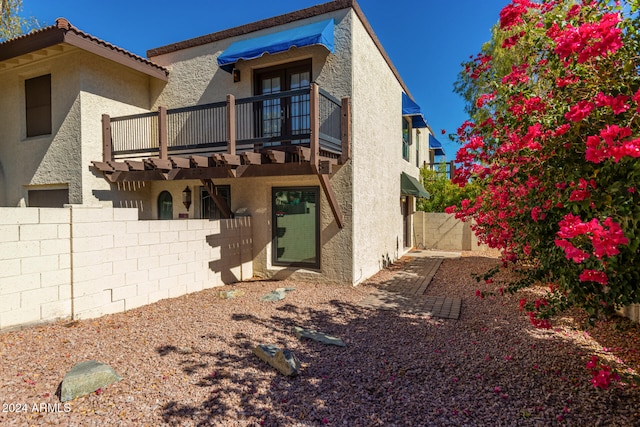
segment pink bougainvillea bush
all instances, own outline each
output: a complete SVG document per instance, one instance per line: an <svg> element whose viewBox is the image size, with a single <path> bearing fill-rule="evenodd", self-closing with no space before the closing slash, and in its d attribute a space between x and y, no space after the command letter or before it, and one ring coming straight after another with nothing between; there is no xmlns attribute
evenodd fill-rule
<svg viewBox="0 0 640 427"><path fill-rule="evenodd" d="M550 327L544 320L558 310L570 306L582 306L593 315L612 313L616 308L640 301L640 71L639 1L569 0L514 0L500 12L500 20L494 29L493 44L463 65L468 88L474 86L473 119L460 126L457 136L462 145L455 160L460 164L455 180L461 187L470 182L482 183L479 197L446 209L463 220L473 220L473 227L482 242L502 250L505 264L513 262L524 270L524 279L506 289L512 291L540 282L552 285L543 305L525 301L522 307L536 326Z"/></svg>

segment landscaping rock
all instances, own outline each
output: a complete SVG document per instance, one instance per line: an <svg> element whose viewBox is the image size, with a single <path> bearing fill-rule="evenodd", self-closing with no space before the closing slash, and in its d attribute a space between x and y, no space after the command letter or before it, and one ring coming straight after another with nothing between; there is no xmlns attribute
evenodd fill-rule
<svg viewBox="0 0 640 427"><path fill-rule="evenodd" d="M294 333L297 338L301 339L305 338L320 342L328 345L332 345L344 347L347 345L339 338L324 334L324 333L313 330L309 330L296 326L292 327L292 333Z"/></svg>
<svg viewBox="0 0 640 427"><path fill-rule="evenodd" d="M296 289L292 287L288 287L286 288L278 288L268 294L267 294L260 298L261 301L278 301L284 299L285 297L286 292L290 292Z"/></svg>
<svg viewBox="0 0 640 427"><path fill-rule="evenodd" d="M231 299L239 297L245 294L245 291L241 289L235 289L231 290L219 291L219 297L222 299Z"/></svg>
<svg viewBox="0 0 640 427"><path fill-rule="evenodd" d="M253 353L283 374L289 376L295 376L299 374L300 368L300 363L294 353L287 349L281 349L274 345L270 344L260 344L254 348Z"/></svg>
<svg viewBox="0 0 640 427"><path fill-rule="evenodd" d="M61 385L61 392L60 397L62 402L69 401L81 396L89 394L95 391L118 381L122 379L112 368L105 364L93 360L79 363L72 368L65 376Z"/></svg>

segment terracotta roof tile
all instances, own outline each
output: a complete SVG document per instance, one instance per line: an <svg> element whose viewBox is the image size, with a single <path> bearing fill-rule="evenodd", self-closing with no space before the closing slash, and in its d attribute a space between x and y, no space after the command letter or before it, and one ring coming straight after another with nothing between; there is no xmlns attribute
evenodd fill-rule
<svg viewBox="0 0 640 427"><path fill-rule="evenodd" d="M24 43L28 43L29 40L50 33L60 33L61 37L58 43L63 41L64 34L70 33L74 34L98 46L105 48L146 65L168 74L168 70L164 67L154 63L148 59L137 55L124 49L89 34L76 28L66 18L58 18L54 25L49 26L39 29L34 30L28 33L0 43L0 60L6 59L11 54L3 55L1 53L3 49L12 50L11 47ZM22 52L20 49L15 52Z"/></svg>

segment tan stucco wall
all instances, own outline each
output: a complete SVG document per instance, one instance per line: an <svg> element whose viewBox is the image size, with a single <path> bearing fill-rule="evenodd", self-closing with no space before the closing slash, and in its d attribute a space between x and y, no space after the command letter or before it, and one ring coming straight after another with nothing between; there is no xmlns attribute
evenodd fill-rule
<svg viewBox="0 0 640 427"><path fill-rule="evenodd" d="M404 253L402 215L400 201L400 176L403 171L417 177L415 160L407 162L402 157L402 87L386 63L358 18L354 19L353 34L353 182L354 200L358 201L354 206L354 272L356 281L363 280L380 270L387 260L393 261Z"/></svg>
<svg viewBox="0 0 640 427"><path fill-rule="evenodd" d="M147 77L86 53L77 52L42 63L49 71L37 70L38 64L28 65L31 77L51 71L54 88L54 136L31 141L42 153L27 156L34 161L19 175L0 168L0 173L30 184L68 183L73 203L112 205L118 207L137 207L141 218L156 218L156 197L165 188L174 195L174 216L182 212L181 193L187 183L133 183L110 185L89 167L91 160L100 160L102 155L100 116L104 113L116 116L158 109L160 105L172 108L224 100L228 92L241 99L252 95L252 77L254 69L310 58L313 64L312 79L335 97L352 96L352 159L332 174L331 181L345 220L345 228L338 229L324 195L321 200L322 232L321 272L327 279L355 283L362 281L380 269L386 261L393 261L403 253L403 231L400 201L400 175L403 170L417 177L413 148L409 162L403 160L401 154L401 86L354 12L349 9L234 38L155 57L153 61L170 68L170 81L156 98L156 92L163 87ZM236 64L242 75L240 83L233 83L232 75L217 68L216 58L231 42L330 18L335 18L335 54L330 54L321 46L294 48L290 51ZM256 271L268 276L288 274L270 266L271 254L271 187L275 185L319 185L317 176L257 179L217 180L216 184L232 183L232 210L244 207L253 217L257 236ZM6 88L12 88L14 101L19 100L23 76L13 73L14 81ZM0 196L17 204L24 199L25 189L5 197L0 189ZM10 150L0 159L25 158L24 149ZM70 164L64 173L53 169L63 161ZM18 123L23 108L12 109ZM16 129L12 140L20 139L20 129ZM192 218L197 207L195 202L191 209ZM195 190L200 183L189 183ZM0 109L10 108L0 103ZM3 143L0 149L12 145ZM313 276L318 272L304 272Z"/></svg>
<svg viewBox="0 0 640 427"><path fill-rule="evenodd" d="M164 105L169 108L223 101L230 92L238 99L253 96L253 70L285 63L312 58L312 80L337 98L351 95L351 32L352 14L344 10L234 38L151 58L155 62L170 69L170 81L153 108ZM320 185L317 176L226 179L214 180L217 185L231 185L232 212L242 208L251 216L254 229L254 266L256 274L266 277L302 277L352 283L354 279L350 256L352 245L352 221L351 206L354 198L351 186L352 167L350 161L331 175L330 180L345 219L345 226L342 230L337 227L325 196L321 190L321 265L319 270L285 269L271 266L271 241L272 237L271 188L275 186ZM218 68L217 57L233 42L327 19L334 17L335 23L335 54L329 54L323 46L313 46L297 49L248 61L239 61L236 66L241 72L241 81L233 84L232 75ZM151 185L150 198L146 202L155 216L157 195L164 189L171 191L174 201L174 216L184 211L181 201L181 192L187 184L191 187L195 201L190 210L190 217L198 216L199 205L195 200L200 182L156 183Z"/></svg>
<svg viewBox="0 0 640 427"><path fill-rule="evenodd" d="M429 149L429 136L430 132L426 127L421 129L413 129L414 134L413 137L414 143L417 143L419 152L418 162L416 163L416 158L415 147L412 147L411 152L411 163L415 165L416 164L421 168L425 163L431 163L435 160L431 156L431 152Z"/></svg>
<svg viewBox="0 0 640 427"><path fill-rule="evenodd" d="M110 187L102 177L95 174L90 168L90 161L102 159L101 115L106 112L114 116L147 111L151 101L149 91L149 77L78 49L70 49L62 54L48 59L30 62L25 65L0 72L0 114L3 130L0 134L0 206L24 206L28 204L28 189L68 187L70 203L90 205L111 204ZM24 87L24 80L51 73L52 117L52 135L26 138Z"/></svg>
<svg viewBox="0 0 640 427"><path fill-rule="evenodd" d="M78 79L79 73L63 55L49 61L38 62L0 73L0 112L3 124L0 136L0 160L4 178L4 195L2 202L4 206L25 206L27 202L27 185L61 184L68 185L71 200L80 199L80 186L76 175L79 170L79 146L80 136L78 127L79 119ZM52 135L48 135L26 138L24 87L24 80L51 73L52 109Z"/></svg>
<svg viewBox="0 0 640 427"><path fill-rule="evenodd" d="M226 94L233 94L238 99L253 96L253 83L252 78L253 70L305 59L312 59L312 79L338 98L349 94L349 85L340 82L349 82L344 74L349 72L349 37L351 16L345 11L338 11L333 13L291 23L195 47L157 56L151 58L155 63L167 67L170 72L170 81L159 97L154 108L160 105L172 108L216 102L225 100ZM241 81L234 84L232 74L218 68L217 57L234 42L264 35L323 20L334 18L336 24L334 33L336 55L330 54L323 46L311 46L300 48L293 48L288 51L248 61L239 61L235 67L240 70Z"/></svg>
<svg viewBox="0 0 640 427"><path fill-rule="evenodd" d="M253 242L254 270L257 276L268 278L302 278L316 280L327 280L345 283L352 283L351 262L344 262L350 255L350 235L348 226L341 230L336 224L324 193L320 190L320 207L321 213L320 231L321 245L319 269L309 269L274 267L272 263L272 205L271 196L273 187L300 186L320 186L319 179L315 176L270 177L231 179L232 178L214 180L215 185L229 185L231 194L231 211L251 216L253 227ZM179 181L166 183L158 182L150 185L149 195L152 217L157 218L157 206L155 202L162 191L169 191L173 198L173 218L178 218L179 214L187 212L182 202L182 193L187 185L191 190L193 202L188 212L190 218L200 218L200 202L199 198L201 183L197 181ZM339 168L330 178L333 188L345 188L350 172L346 165ZM345 218L351 218L350 205L346 199L351 192L344 191L337 196Z"/></svg>

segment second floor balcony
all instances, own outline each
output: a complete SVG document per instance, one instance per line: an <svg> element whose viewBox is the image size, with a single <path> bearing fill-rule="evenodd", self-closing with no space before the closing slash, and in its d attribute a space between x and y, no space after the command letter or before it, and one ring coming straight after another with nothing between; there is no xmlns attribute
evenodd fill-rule
<svg viewBox="0 0 640 427"><path fill-rule="evenodd" d="M142 172L153 170L173 171L174 179L179 179L177 169L182 169L224 166L231 168L254 165L298 163L307 162L323 172L333 164L344 163L349 157L350 98L337 99L314 83L306 88L239 99L230 94L222 102L171 109L160 107L158 111L119 117L103 116L103 161L92 163L108 177L113 172ZM183 173L183 179L187 179L193 174ZM139 173L136 180L147 180Z"/></svg>

